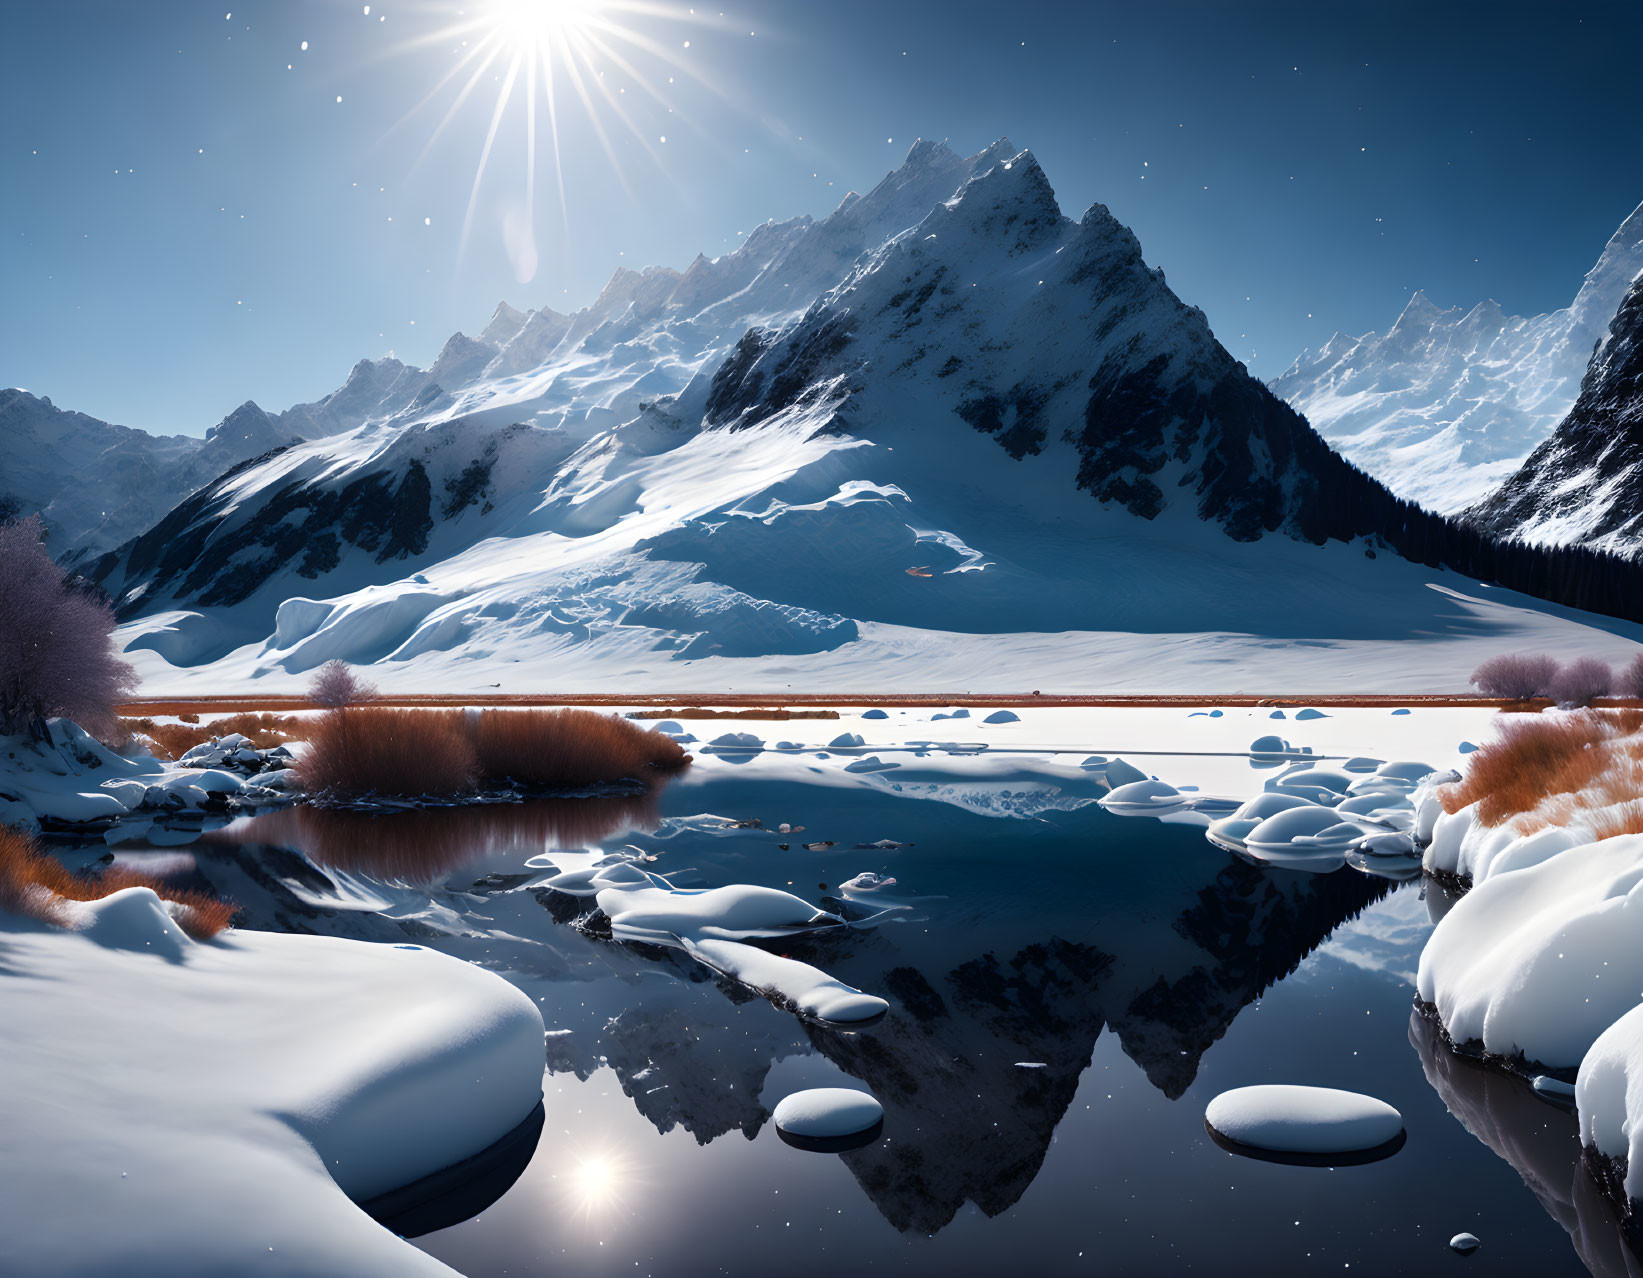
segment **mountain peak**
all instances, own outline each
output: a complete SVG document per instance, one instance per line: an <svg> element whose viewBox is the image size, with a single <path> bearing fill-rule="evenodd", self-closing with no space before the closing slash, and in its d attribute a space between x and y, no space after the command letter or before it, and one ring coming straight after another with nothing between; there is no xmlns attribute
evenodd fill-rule
<svg viewBox="0 0 1643 1278"><path fill-rule="evenodd" d="M528 315L511 306L505 300L498 303L489 322L480 335L480 340L498 348L504 345L521 330L527 321Z"/></svg>
<svg viewBox="0 0 1643 1278"><path fill-rule="evenodd" d="M974 174L943 207L946 217L942 221L955 220L976 234L996 240L1013 254L1022 251L1046 231L1059 226L1063 219L1053 188L1030 150L1023 150Z"/></svg>

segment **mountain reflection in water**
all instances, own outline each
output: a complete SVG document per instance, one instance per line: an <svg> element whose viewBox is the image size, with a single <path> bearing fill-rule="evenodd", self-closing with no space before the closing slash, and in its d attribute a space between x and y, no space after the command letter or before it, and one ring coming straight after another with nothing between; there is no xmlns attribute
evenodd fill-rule
<svg viewBox="0 0 1643 1278"><path fill-rule="evenodd" d="M519 852L519 862L546 849L590 847L632 831L649 832L658 824L659 787L638 793L572 798L534 798L515 803L481 804L379 813L301 805L280 809L206 833L200 843L223 846L260 844L297 848L319 869L334 869L380 882L427 886L442 883L462 867Z"/></svg>

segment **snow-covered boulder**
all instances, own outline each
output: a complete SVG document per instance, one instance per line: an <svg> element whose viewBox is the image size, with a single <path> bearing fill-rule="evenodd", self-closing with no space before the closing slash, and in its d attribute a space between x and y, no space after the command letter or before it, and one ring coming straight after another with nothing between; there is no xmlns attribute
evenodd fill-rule
<svg viewBox="0 0 1643 1278"><path fill-rule="evenodd" d="M1419 998L1432 1007L1456 1043L1476 1043L1492 1054L1521 1058L1547 1072L1574 1070L1597 1038L1637 1003L1643 984L1643 835L1626 835L1558 850L1535 865L1485 875L1439 922L1422 952L1417 983Z"/></svg>
<svg viewBox="0 0 1643 1278"><path fill-rule="evenodd" d="M1266 782L1264 787L1267 791L1295 795L1313 802L1333 804L1348 793L1356 778L1341 769L1312 765L1293 768Z"/></svg>
<svg viewBox="0 0 1643 1278"><path fill-rule="evenodd" d="M1396 1109L1377 1098L1338 1089L1305 1086L1268 1084L1243 1087L1219 1094L1207 1106L1204 1119L1213 1134L1234 1145L1271 1153L1330 1156L1380 1152L1403 1136L1403 1119Z"/></svg>
<svg viewBox="0 0 1643 1278"><path fill-rule="evenodd" d="M1283 810L1263 820L1244 838L1248 849L1259 852L1300 851L1321 853L1343 852L1370 833L1363 825L1343 817L1331 808L1310 804Z"/></svg>
<svg viewBox="0 0 1643 1278"><path fill-rule="evenodd" d="M703 753L721 755L750 754L760 752L764 747L764 740L752 733L738 732L721 734L703 747Z"/></svg>
<svg viewBox="0 0 1643 1278"><path fill-rule="evenodd" d="M1612 1171L1625 1170L1620 1188L1625 1200L1614 1205L1633 1220L1643 1219L1643 1004L1629 1010L1597 1037L1581 1062L1575 1088L1575 1099L1582 1145Z"/></svg>
<svg viewBox="0 0 1643 1278"><path fill-rule="evenodd" d="M1305 799L1293 795L1264 791L1239 806L1231 815L1212 822L1207 833L1211 841L1221 845L1242 848L1248 835L1268 818L1285 811L1314 806Z"/></svg>
<svg viewBox="0 0 1643 1278"><path fill-rule="evenodd" d="M792 1143L809 1146L845 1140L869 1133L876 1134L882 1125L884 1114L882 1105L868 1093L846 1088L816 1088L793 1093L783 1098L775 1107L772 1118L778 1132Z"/></svg>
<svg viewBox="0 0 1643 1278"><path fill-rule="evenodd" d="M1114 788L1099 800L1099 805L1110 811L1124 815L1153 814L1177 810L1184 806L1186 799L1180 790L1162 781L1147 779L1127 783Z"/></svg>

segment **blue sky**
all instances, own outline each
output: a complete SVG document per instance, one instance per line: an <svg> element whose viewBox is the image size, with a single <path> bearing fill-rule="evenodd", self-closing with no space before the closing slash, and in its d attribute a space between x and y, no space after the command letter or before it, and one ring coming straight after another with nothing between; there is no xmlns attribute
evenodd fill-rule
<svg viewBox="0 0 1643 1278"><path fill-rule="evenodd" d="M199 433L249 397L273 410L329 392L358 358L389 353L426 365L452 330L478 331L498 300L571 309L589 302L616 265L674 264L726 251L763 219L825 212L896 165L918 135L973 152L1002 135L1036 152L1069 215L1100 199L1139 234L1146 255L1257 375L1270 376L1335 330L1385 328L1417 287L1447 306L1494 297L1511 312L1535 313L1567 304L1610 233L1643 196L1643 119L1632 96L1643 9L1635 4L926 3L850 0L709 7L574 0L617 29L583 66L610 93L589 110L560 84L557 170L539 95L534 203L528 198L523 82L502 113L482 183L474 178L505 70L495 62L434 137L474 62L436 88L491 28L492 1L254 0L63 3L7 6L8 73L0 82L0 379L105 419L162 431Z"/></svg>

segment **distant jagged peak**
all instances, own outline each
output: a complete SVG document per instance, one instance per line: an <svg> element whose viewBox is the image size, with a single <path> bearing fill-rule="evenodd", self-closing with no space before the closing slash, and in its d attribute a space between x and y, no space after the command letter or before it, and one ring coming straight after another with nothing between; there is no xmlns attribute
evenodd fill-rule
<svg viewBox="0 0 1643 1278"><path fill-rule="evenodd" d="M247 400L236 408L217 424L206 431L205 438L208 442L228 442L252 440L260 436L265 437L272 436L276 430L275 424L268 414L252 400Z"/></svg>
<svg viewBox="0 0 1643 1278"><path fill-rule="evenodd" d="M1440 318L1453 315L1459 317L1460 307L1448 308L1439 307L1423 289L1417 289L1412 295L1389 332L1407 331L1416 326L1429 327Z"/></svg>
<svg viewBox="0 0 1643 1278"><path fill-rule="evenodd" d="M503 300L498 303L489 322L480 335L480 340L500 349L516 336L528 320L528 314L515 308Z"/></svg>

